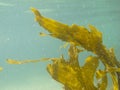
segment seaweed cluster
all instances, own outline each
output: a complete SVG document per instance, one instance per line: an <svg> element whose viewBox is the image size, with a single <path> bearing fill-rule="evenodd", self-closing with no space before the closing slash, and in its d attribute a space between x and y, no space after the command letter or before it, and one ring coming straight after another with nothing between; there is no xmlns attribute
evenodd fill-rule
<svg viewBox="0 0 120 90"><path fill-rule="evenodd" d="M108 83L109 80L107 74L110 74L113 84L113 90L120 90L120 64L116 58L114 53L114 49L113 48L109 49L106 48L104 44L103 46L102 39L102 33L95 28L94 26L90 25L89 24L89 29L88 29L83 26L79 26L75 24L74 24L70 26L59 22L49 18L47 18L41 15L37 9L33 8L31 8L32 11L35 15L35 19L39 24L41 26L46 30L48 31L50 36L57 38L61 40L69 43L70 45L68 52L69 57L68 60L65 60L64 56L63 58L63 54L60 58L44 58L40 60L30 60L20 61L9 59L7 61L8 63L13 64L22 64L32 62L37 62L47 60L51 60L54 62L53 63L48 65L47 68L47 70L52 77L52 78L61 83L64 85L64 89L67 90L106 90ZM78 55L82 52L84 52L85 51L81 49L81 47L88 51L92 52L95 55L88 56L85 61L85 64L82 66L80 66L80 60L78 59ZM103 69L98 68L100 62L102 62L105 68ZM40 34L41 36L45 36L47 34L41 33ZM98 81L95 81L95 77L96 79Z"/></svg>

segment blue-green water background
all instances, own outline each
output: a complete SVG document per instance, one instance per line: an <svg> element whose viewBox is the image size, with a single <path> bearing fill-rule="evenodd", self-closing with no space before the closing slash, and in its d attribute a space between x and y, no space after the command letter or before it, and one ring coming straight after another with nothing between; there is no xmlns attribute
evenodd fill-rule
<svg viewBox="0 0 120 90"><path fill-rule="evenodd" d="M103 42L108 48L113 47L115 51L116 56L120 61L120 54L119 56L120 50L120 0L0 0L0 64L4 69L0 74L0 90L62 90L62 85L57 82L51 78L51 77L46 70L46 65L50 62L44 62L27 64L19 65L10 65L6 63L6 59L9 58L20 60L29 59L37 59L45 57L58 57L62 54L65 54L65 57L67 57L67 52L63 49L59 50L59 47L65 43L61 41L60 40L49 37L50 36L45 37L41 37L39 36L39 32L46 32L43 28L38 25L34 20L34 16L32 12L30 11L30 7L34 7L38 9L39 9L42 14L43 15L47 17L52 18L66 24L70 25L74 23L74 24L83 25L87 27L88 24L91 24L97 27L103 34ZM79 58L84 59L85 59L87 54L85 53ZM83 59L82 62L84 62Z"/></svg>

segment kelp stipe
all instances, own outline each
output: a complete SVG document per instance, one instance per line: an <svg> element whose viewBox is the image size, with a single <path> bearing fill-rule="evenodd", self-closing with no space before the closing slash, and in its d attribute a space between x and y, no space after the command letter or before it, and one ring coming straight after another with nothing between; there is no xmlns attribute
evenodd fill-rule
<svg viewBox="0 0 120 90"><path fill-rule="evenodd" d="M116 58L113 49L108 49L103 45L102 40L102 33L95 28L94 26L90 25L89 26L90 31L86 28L82 26L77 26L79 25L74 24L70 26L67 25L45 17L41 15L37 9L33 8L31 8L32 11L35 15L35 19L40 25L41 26L50 33L49 35L53 37L57 38L61 40L69 43L70 45L68 52L69 58L68 60L65 60L63 56L59 57L61 58L46 58L41 60L53 60L53 63L48 65L47 68L47 70L52 77L52 78L61 83L64 85L64 89L67 90L106 90L108 83L109 79L107 78L107 74L110 74L113 84L113 90L120 90L120 68L120 64ZM77 47L83 47L85 50L90 51L95 54L97 55L95 56L90 56L86 58L84 66L81 66L79 65L78 56L83 50L81 50ZM42 61L40 60L34 61L35 60L15 61L17 60L8 59L7 62L11 64L22 64L30 62L37 62ZM97 70L100 61L102 62L105 67L104 70L98 69ZM99 81L97 81L95 86L94 82L94 79L95 78ZM44 36L48 34L40 33L41 36Z"/></svg>

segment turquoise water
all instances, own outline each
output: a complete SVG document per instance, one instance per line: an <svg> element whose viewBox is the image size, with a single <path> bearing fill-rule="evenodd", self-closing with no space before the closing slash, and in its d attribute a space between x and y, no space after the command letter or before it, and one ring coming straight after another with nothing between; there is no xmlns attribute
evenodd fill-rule
<svg viewBox="0 0 120 90"><path fill-rule="evenodd" d="M49 36L45 37L41 37L39 36L39 32L46 32L43 28L38 25L34 20L34 16L32 12L30 11L30 7L34 7L38 9L39 9L42 14L43 15L47 17L52 18L66 24L70 25L74 23L74 24L83 25L87 27L88 24L91 24L95 26L102 32L103 32L103 42L108 48L112 47L114 48L117 59L120 60L120 54L119 56L120 50L120 36L119 38L120 32L120 0L18 0L0 0L0 64L4 69L0 74L0 90L62 90L62 85L57 82L51 78L51 76L47 73L46 69L46 65L50 62L44 62L27 64L19 65L10 65L6 63L6 59L9 58L20 60L29 59L37 59L45 57L59 57L62 53L66 55L68 55L67 54L66 50L59 50L59 47L65 43L57 39L51 38ZM79 58L84 58L85 56L81 57Z"/></svg>

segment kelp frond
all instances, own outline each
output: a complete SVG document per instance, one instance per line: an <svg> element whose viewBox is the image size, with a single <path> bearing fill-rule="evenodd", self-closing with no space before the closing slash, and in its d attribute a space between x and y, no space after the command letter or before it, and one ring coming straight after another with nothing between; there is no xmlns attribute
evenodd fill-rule
<svg viewBox="0 0 120 90"><path fill-rule="evenodd" d="M39 13L38 10L37 10L34 8L30 9L33 11L36 16L36 18L35 18L38 23L43 27L50 32L51 36L58 38L64 41L71 42L69 43L74 43L76 45L82 45L85 49L95 51L95 49L97 45L102 43L102 33L97 30L94 26L90 25L89 24L90 31L88 31L85 27L76 25L76 24L71 25L73 26L69 26L65 24L63 24L54 20L47 18L46 18Z"/></svg>
<svg viewBox="0 0 120 90"><path fill-rule="evenodd" d="M94 26L90 25L89 26L89 30L86 28L82 26L77 26L79 25L74 24L70 26L67 25L45 17L41 15L37 9L33 8L32 7L31 11L35 14L35 18L38 23L49 32L51 36L67 42L76 46L81 46L87 50L92 52L98 56L99 60L101 60L105 67L105 72L110 74L113 81L113 84L114 90L117 90L118 88L118 84L120 84L120 73L117 72L119 72L120 64L117 60L115 56L114 51L113 49L108 50L103 44L102 41L102 33L95 28ZM105 73L101 73L102 77L100 78L105 78L107 77ZM108 84L104 83L107 81L103 81L104 85L101 86L105 86ZM88 90L93 90L92 88L90 89L85 89ZM53 72L54 70L54 63L53 65ZM91 69L92 70L96 69L95 68L95 67ZM91 85L86 85L89 87L91 87ZM92 67L93 66L89 66L89 68ZM89 69L88 70L87 72L89 72ZM117 78L118 79L118 83L117 80ZM74 60L73 57L72 59ZM95 61L90 61L93 62ZM58 62L57 64L59 65ZM52 68L51 65L50 67ZM60 66L59 69L61 68ZM81 75L83 74L78 74ZM103 79L106 80L108 79ZM84 74L83 76L85 76ZM118 76L118 78L116 77ZM74 90L73 88L72 90ZM71 59L70 60L71 62ZM117 76L116 75L117 73ZM84 83L84 80L83 81Z"/></svg>
<svg viewBox="0 0 120 90"><path fill-rule="evenodd" d="M97 90L97 88L94 84L94 75L96 71L96 69L98 66L98 62L99 62L97 57L90 56L87 58L85 63L84 66L80 67L78 64L78 57L73 57L72 55L72 51L75 51L77 52L73 52L75 53L73 54L77 56L78 52L75 49L77 49L76 47L72 46L73 47L69 49L69 53L71 53L70 56L71 56L68 61L63 58L58 60L58 59L54 62L52 63L54 64L49 64L47 67L47 69L50 74L54 79L63 84L64 84L65 87L70 88L67 90L83 90L81 89L86 90ZM71 59L72 56L72 61Z"/></svg>
<svg viewBox="0 0 120 90"><path fill-rule="evenodd" d="M50 60L50 58L41 58L43 59L33 60L20 60L8 59L5 61L9 64L22 64L31 63L35 63L43 61Z"/></svg>
<svg viewBox="0 0 120 90"><path fill-rule="evenodd" d="M48 34L40 33L40 36L44 36L49 35L53 37L57 38L70 44L70 46L68 52L69 59L65 60L63 56L62 56L59 58L45 58L38 60L26 60L20 61L22 60L16 61L18 60L9 59L6 61L10 64L23 64L33 62L38 62L42 61L51 60L53 61L53 63L48 65L47 68L47 70L52 77L52 78L61 83L64 85L64 89L67 90L106 90L106 87L107 89L109 78L108 80L107 74L110 74L113 84L113 90L117 90L120 89L119 84L120 86L120 64L116 58L114 52L113 48L111 49L107 49L104 44L103 46L102 39L102 33L96 29L93 25L89 25L89 29L85 28L85 27L74 24L70 26L59 22L49 18L47 18L41 15L37 9L33 8L31 8L32 12L35 14L35 20L44 28L50 33ZM80 61L78 60L78 56L80 53L81 52L85 51L80 49L80 47L81 47L88 51L90 51L95 54L97 55L93 56L88 56L85 61L85 64L82 66L79 65ZM99 61L100 63L101 61L105 68L103 70L98 67L99 65ZM95 77L96 79L98 81L95 81Z"/></svg>

